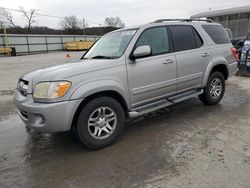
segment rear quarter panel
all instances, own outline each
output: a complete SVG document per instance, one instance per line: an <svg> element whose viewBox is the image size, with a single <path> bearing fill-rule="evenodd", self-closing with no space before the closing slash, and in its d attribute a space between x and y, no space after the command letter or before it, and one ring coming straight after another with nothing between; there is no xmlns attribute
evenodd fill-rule
<svg viewBox="0 0 250 188"><path fill-rule="evenodd" d="M233 47L231 43L221 44L216 44L202 27L200 24L199 26L197 26L199 29L199 31L202 35L207 44L208 50L209 50L211 54L211 58L208 64L207 65L204 75L202 83L202 87L205 87L209 76L214 66L222 64L225 65L228 67L230 66L228 65L235 63L236 60L235 59L231 51L232 46ZM226 36L226 31L225 34Z"/></svg>

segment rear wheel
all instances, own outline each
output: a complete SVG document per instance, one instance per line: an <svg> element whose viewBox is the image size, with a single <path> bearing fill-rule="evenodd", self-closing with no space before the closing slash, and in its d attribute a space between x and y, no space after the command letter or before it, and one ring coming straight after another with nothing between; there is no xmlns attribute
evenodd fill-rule
<svg viewBox="0 0 250 188"><path fill-rule="evenodd" d="M123 130L125 117L124 111L119 102L111 98L107 97L101 97L93 100L88 103L82 110L79 116L77 123L77 133L80 140L85 146L91 149L97 149L105 147L111 144L118 139L121 134Z"/></svg>
<svg viewBox="0 0 250 188"><path fill-rule="evenodd" d="M225 79L222 73L220 72L213 72L209 77L206 87L204 89L204 93L199 96L200 100L204 103L208 105L212 105L216 104L220 102L224 95L225 89Z"/></svg>

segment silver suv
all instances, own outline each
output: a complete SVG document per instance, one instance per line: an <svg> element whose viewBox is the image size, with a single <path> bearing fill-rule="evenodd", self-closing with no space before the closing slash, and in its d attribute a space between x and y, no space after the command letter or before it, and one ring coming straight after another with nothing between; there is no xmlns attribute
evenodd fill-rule
<svg viewBox="0 0 250 188"><path fill-rule="evenodd" d="M141 26L121 29L107 34L100 38L77 63L69 63L39 70L25 74L19 80L14 98L20 116L26 126L39 132L55 132L72 130L79 138L84 145L92 149L97 149L110 145L121 135L124 125L125 118L136 117L183 101L190 98L198 96L203 103L210 105L217 104L223 97L225 89L225 80L237 70L237 55L225 31L221 25L207 20L175 20L163 19Z"/></svg>

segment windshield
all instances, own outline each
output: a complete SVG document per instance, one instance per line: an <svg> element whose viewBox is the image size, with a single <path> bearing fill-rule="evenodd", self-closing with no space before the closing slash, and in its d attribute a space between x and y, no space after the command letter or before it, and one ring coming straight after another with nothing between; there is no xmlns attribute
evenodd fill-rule
<svg viewBox="0 0 250 188"><path fill-rule="evenodd" d="M85 54L84 58L89 59L97 59L104 58L109 59L118 58L122 56L128 45L130 41L136 32L136 29L132 29L134 30L127 30L119 31L105 35L99 39L89 51Z"/></svg>

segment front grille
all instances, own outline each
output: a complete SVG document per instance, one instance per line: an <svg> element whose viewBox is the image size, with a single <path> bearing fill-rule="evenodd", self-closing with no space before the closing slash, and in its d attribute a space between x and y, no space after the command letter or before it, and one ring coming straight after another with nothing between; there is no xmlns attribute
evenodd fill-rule
<svg viewBox="0 0 250 188"><path fill-rule="evenodd" d="M29 82L25 80L21 79L20 79L18 83L18 84L17 88L20 93L24 96L27 96L27 91L28 93L27 89L28 91L28 86Z"/></svg>

